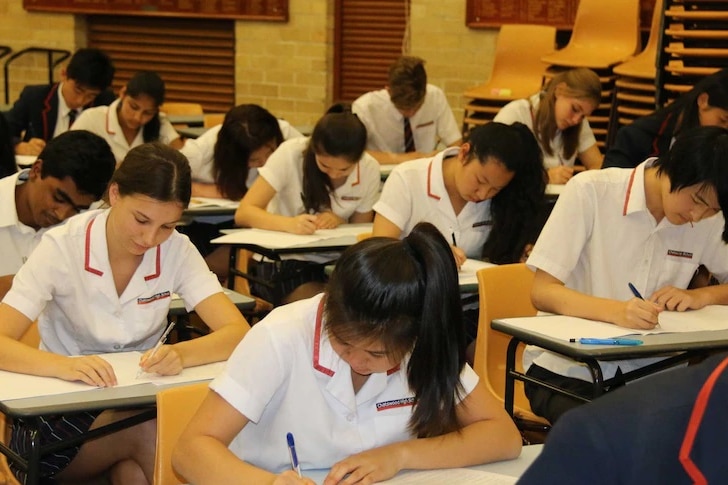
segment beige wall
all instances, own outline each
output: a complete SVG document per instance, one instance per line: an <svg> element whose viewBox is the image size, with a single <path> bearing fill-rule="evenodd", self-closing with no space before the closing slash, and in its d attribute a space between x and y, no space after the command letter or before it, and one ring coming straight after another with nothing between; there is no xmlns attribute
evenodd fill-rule
<svg viewBox="0 0 728 485"><path fill-rule="evenodd" d="M286 23L240 21L236 23L236 103L255 102L265 106L277 115L299 125L313 124L331 102L333 61L333 0L290 0L290 21ZM458 121L462 121L463 90L485 81L490 73L496 34L495 30L472 30L465 27L465 1L447 2L440 0L411 0L411 54L425 58L430 81L444 88ZM15 50L32 45L48 46L72 50L85 44L83 16L63 14L29 13L23 10L21 0L0 0L0 39ZM37 58L13 65L11 73L11 100L16 98L21 86L30 82L45 82L42 55Z"/></svg>

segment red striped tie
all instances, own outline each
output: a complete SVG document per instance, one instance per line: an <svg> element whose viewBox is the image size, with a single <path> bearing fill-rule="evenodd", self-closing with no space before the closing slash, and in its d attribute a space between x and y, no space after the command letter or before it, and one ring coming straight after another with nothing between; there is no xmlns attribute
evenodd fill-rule
<svg viewBox="0 0 728 485"><path fill-rule="evenodd" d="M404 142L405 152L415 152L415 146L412 132L409 118L404 117Z"/></svg>

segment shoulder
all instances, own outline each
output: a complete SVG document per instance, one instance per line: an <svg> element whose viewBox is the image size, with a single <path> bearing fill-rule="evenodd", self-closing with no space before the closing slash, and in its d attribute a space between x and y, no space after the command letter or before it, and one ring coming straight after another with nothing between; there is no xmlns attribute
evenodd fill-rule
<svg viewBox="0 0 728 485"><path fill-rule="evenodd" d="M385 88L381 90L371 91L362 95L353 102L352 107L352 111L358 114L373 108L374 107L379 107L392 104L388 92Z"/></svg>
<svg viewBox="0 0 728 485"><path fill-rule="evenodd" d="M54 84L49 84L47 85L34 85L26 86L21 92L20 97L23 98L24 97L32 99L43 99L58 85Z"/></svg>
<svg viewBox="0 0 728 485"><path fill-rule="evenodd" d="M103 91L96 97L92 103L92 106L96 106L109 105L116 99L116 97L112 90L108 89Z"/></svg>

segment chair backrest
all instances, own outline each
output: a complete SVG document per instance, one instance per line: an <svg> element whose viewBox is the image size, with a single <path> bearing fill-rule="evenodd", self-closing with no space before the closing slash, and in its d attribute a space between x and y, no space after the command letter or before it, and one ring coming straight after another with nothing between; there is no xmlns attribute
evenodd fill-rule
<svg viewBox="0 0 728 485"><path fill-rule="evenodd" d="M162 390L157 393L157 427L156 450L154 474L154 485L177 485L186 482L173 471L171 460L173 450L182 432L199 407L202 401L208 392L209 386L208 382L204 382Z"/></svg>
<svg viewBox="0 0 728 485"><path fill-rule="evenodd" d="M201 103L177 102L166 102L158 108L160 111L169 115L199 115L203 114L203 109Z"/></svg>
<svg viewBox="0 0 728 485"><path fill-rule="evenodd" d="M490 324L493 319L534 316L538 313L531 301L530 294L535 274L522 263L495 266L482 269L477 272L480 308L474 365L474 369L495 397L503 403L505 392L505 372L507 347L511 337L492 329ZM514 403L514 411L529 419L541 420L532 413L521 382L517 380ZM522 368L522 355L524 347L521 343L516 358L517 368Z"/></svg>
<svg viewBox="0 0 728 485"><path fill-rule="evenodd" d="M224 113L214 113L210 114L203 114L203 124L204 128L211 128L215 126L220 125L224 121L225 115Z"/></svg>
<svg viewBox="0 0 728 485"><path fill-rule="evenodd" d="M611 55L617 57L622 56L621 61L635 54L640 48L639 21L639 0L580 0L578 6L572 33L568 47L572 46L588 49L597 46L609 51Z"/></svg>

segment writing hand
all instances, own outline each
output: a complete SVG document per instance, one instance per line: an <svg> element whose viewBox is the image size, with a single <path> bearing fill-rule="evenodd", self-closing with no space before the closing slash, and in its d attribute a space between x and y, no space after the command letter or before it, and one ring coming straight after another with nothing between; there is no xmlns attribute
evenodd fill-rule
<svg viewBox="0 0 728 485"><path fill-rule="evenodd" d="M621 302L622 306L619 317L615 323L620 326L627 328L644 329L653 329L658 323L658 315L662 308L653 302L644 300L637 298L633 298L625 302Z"/></svg>
<svg viewBox="0 0 728 485"><path fill-rule="evenodd" d="M391 478L401 469L400 462L400 454L396 452L396 444L373 449L349 457L333 465L329 473L325 479L322 485L348 485L364 483L368 484L385 480Z"/></svg>
<svg viewBox="0 0 728 485"><path fill-rule="evenodd" d="M66 358L63 365L58 368L58 377L64 380L71 381L81 381L92 386L103 387L111 387L117 385L117 380L113 368L107 361L96 355L88 355L90 356L72 357Z"/></svg>
<svg viewBox="0 0 728 485"><path fill-rule="evenodd" d="M316 225L317 229L333 229L346 222L345 220L339 217L331 211L326 211L316 215Z"/></svg>
<svg viewBox="0 0 728 485"><path fill-rule="evenodd" d="M277 476L273 482L273 485L316 485L315 482L308 478L304 477L299 477L297 473L293 470L289 470L284 472Z"/></svg>
<svg viewBox="0 0 728 485"><path fill-rule="evenodd" d="M183 369L183 365L182 358L173 345L163 345L152 355L153 348L149 350L142 355L139 365L146 373L154 373L160 375L178 375Z"/></svg>
<svg viewBox="0 0 728 485"><path fill-rule="evenodd" d="M564 184L570 180L574 173L573 167L563 166L559 166L557 167L553 167L548 169L549 184Z"/></svg>
<svg viewBox="0 0 728 485"><path fill-rule="evenodd" d="M15 147L15 154L21 155L36 156L40 154L45 147L46 144L44 140L39 138L32 138L26 142L22 142L18 143Z"/></svg>
<svg viewBox="0 0 728 485"><path fill-rule="evenodd" d="M456 246L450 245L458 269L464 264L467 258L467 256L464 251L460 248Z"/></svg>
<svg viewBox="0 0 728 485"><path fill-rule="evenodd" d="M699 309L707 305L708 302L700 298L701 294L700 290L687 290L678 288L671 286L667 286L658 290L650 296L650 300L657 304L660 308L673 311L685 311L691 309Z"/></svg>
<svg viewBox="0 0 728 485"><path fill-rule="evenodd" d="M314 233L316 229L316 216L308 214L302 214L291 218L291 224L288 231L294 234L305 235L309 235Z"/></svg>

